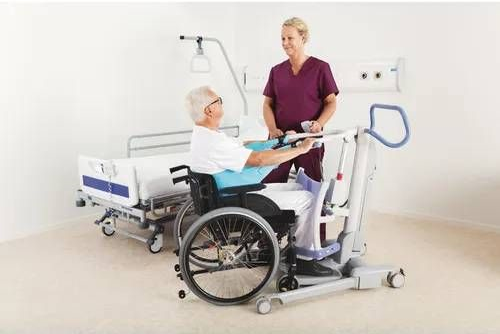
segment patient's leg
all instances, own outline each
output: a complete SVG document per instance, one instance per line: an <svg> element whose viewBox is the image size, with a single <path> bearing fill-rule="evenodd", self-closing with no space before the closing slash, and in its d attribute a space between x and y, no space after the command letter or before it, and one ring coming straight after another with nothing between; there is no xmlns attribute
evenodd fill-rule
<svg viewBox="0 0 500 334"><path fill-rule="evenodd" d="M276 189L282 189L295 185L291 183L289 184L282 184L269 187L259 192L263 195L271 199L283 210L294 210L297 217L293 232L296 240L295 246L306 250L317 251L321 249L319 226L314 225L316 220L312 218L315 200L314 196L311 192L303 190L282 191ZM333 270L323 266L318 262L310 257L297 253L297 273L301 274L319 276L326 276L333 275Z"/></svg>
<svg viewBox="0 0 500 334"><path fill-rule="evenodd" d="M303 186L293 183L286 184L274 184L272 186L262 190L259 193L271 199L283 210L294 210L297 217L295 228L296 246L310 250L317 250L321 249L321 246L318 228L314 226L314 219L311 218L314 202L314 197L311 192L303 190L284 190L287 189L299 189Z"/></svg>

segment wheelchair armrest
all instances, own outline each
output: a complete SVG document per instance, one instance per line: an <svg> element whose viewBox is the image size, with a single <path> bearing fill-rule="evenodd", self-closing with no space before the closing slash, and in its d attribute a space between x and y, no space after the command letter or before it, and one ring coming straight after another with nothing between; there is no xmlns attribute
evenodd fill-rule
<svg viewBox="0 0 500 334"><path fill-rule="evenodd" d="M180 182L184 182L183 181L187 184L189 182L189 178L190 179L188 175L183 176L177 177L172 179L172 183L175 184Z"/></svg>
<svg viewBox="0 0 500 334"><path fill-rule="evenodd" d="M240 194L245 193L261 190L267 187L265 186L267 185L260 183L256 184L252 184L240 186L229 187L223 188L219 190L219 194L230 195Z"/></svg>
<svg viewBox="0 0 500 334"><path fill-rule="evenodd" d="M181 166L177 166L170 168L170 173L174 173L181 170L185 169L189 169L189 166L185 165L179 165Z"/></svg>

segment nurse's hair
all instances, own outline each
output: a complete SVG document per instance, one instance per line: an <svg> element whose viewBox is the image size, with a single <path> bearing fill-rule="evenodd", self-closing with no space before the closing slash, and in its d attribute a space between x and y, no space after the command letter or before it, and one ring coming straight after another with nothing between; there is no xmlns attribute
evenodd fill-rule
<svg viewBox="0 0 500 334"><path fill-rule="evenodd" d="M304 43L306 43L309 39L309 30L307 24L301 19L297 17L292 17L292 18L285 20L283 24L282 23L282 27L293 27L297 29L299 34L304 38Z"/></svg>
<svg viewBox="0 0 500 334"><path fill-rule="evenodd" d="M187 111L194 122L201 121L204 116L204 110L206 105L210 103L210 95L209 95L212 90L209 86L202 86L193 89L188 93L185 99L185 106Z"/></svg>

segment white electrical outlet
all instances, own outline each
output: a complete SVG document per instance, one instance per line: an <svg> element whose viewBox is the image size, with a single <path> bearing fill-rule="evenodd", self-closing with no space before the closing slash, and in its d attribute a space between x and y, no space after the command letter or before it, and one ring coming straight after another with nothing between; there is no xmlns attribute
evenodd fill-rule
<svg viewBox="0 0 500 334"><path fill-rule="evenodd" d="M335 78L339 87L342 92L380 92L401 91L400 85L402 70L402 58L390 60L356 61L341 61L337 62L332 66Z"/></svg>

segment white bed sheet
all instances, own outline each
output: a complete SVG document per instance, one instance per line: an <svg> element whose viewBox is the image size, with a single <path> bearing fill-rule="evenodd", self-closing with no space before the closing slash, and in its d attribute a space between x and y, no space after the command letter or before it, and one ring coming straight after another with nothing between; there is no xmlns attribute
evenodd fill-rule
<svg viewBox="0 0 500 334"><path fill-rule="evenodd" d="M177 153L122 159L113 159L113 163L117 166L131 165L135 167L139 190L139 198L142 200L147 200L157 196L165 195L169 195L182 192L189 190L189 185L183 182L173 185L172 178L178 175L172 176L169 169L176 166L190 164L190 152ZM180 171L178 176L186 174Z"/></svg>

